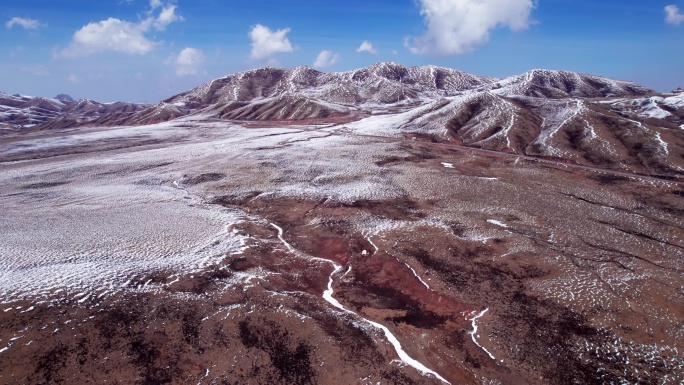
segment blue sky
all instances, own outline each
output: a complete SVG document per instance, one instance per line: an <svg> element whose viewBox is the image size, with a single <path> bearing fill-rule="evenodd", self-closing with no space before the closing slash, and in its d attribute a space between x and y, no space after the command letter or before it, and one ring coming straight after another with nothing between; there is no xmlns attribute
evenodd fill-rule
<svg viewBox="0 0 684 385"><path fill-rule="evenodd" d="M327 71L343 71L366 66L381 61L392 61L408 65L436 64L476 74L503 77L521 73L534 68L562 69L636 81L660 92L684 85L684 0L348 0L341 2L310 0L87 0L3 0L0 13L0 91L52 97L59 93L102 101L156 102L212 79L236 72L267 65L286 67L305 65Z"/></svg>

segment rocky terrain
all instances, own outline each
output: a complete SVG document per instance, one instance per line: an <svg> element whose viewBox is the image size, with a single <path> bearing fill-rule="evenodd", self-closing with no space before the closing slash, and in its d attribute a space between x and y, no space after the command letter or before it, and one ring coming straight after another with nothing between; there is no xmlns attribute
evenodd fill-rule
<svg viewBox="0 0 684 385"><path fill-rule="evenodd" d="M0 195L4 203L0 234L0 383L247 384L680 384L684 379L684 199L681 95L659 95L635 84L567 72L537 70L501 81L434 67L407 67L383 64L342 74L326 74L303 68L291 70L262 69L229 76L128 115L125 122L114 116L97 117L113 124L64 125L64 116L30 128L11 127L0 134ZM286 106L300 111L275 113Z"/></svg>

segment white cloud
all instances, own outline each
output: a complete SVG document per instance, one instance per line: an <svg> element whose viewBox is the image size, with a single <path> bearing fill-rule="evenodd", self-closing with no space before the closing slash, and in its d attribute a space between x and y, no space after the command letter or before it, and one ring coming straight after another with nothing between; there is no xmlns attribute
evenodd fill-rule
<svg viewBox="0 0 684 385"><path fill-rule="evenodd" d="M371 54L376 54L377 52L372 43L368 41L363 41L359 47L360 48L357 48L356 52L362 53L363 52L367 52Z"/></svg>
<svg viewBox="0 0 684 385"><path fill-rule="evenodd" d="M684 21L684 14L681 13L679 9L676 5L669 5L664 8L666 15L666 23L674 25L678 25Z"/></svg>
<svg viewBox="0 0 684 385"><path fill-rule="evenodd" d="M168 26L174 22L181 21L184 19L175 13L177 7L174 5L168 5L164 7L163 6L162 10L158 16L154 21L154 26L157 30L164 31Z"/></svg>
<svg viewBox="0 0 684 385"><path fill-rule="evenodd" d="M86 56L105 51L112 51L121 53L145 55L155 48L156 43L146 38L145 33L150 28L142 23L135 24L110 17L109 19L94 23L90 23L83 27L75 33L69 46L61 52L64 57L71 57Z"/></svg>
<svg viewBox="0 0 684 385"><path fill-rule="evenodd" d="M28 30L36 30L41 27L41 23L37 20L26 18L16 17L12 17L6 24L6 28L11 29L13 26L18 25Z"/></svg>
<svg viewBox="0 0 684 385"><path fill-rule="evenodd" d="M184 76L195 75L201 70L206 60L206 56L201 50L190 47L185 47L179 54L179 55L171 60L171 64L175 67L176 75L180 77Z"/></svg>
<svg viewBox="0 0 684 385"><path fill-rule="evenodd" d="M20 68L20 71L23 72L30 73L37 76L50 76L50 72L49 71L45 66L41 65L35 65L31 66L25 66Z"/></svg>
<svg viewBox="0 0 684 385"><path fill-rule="evenodd" d="M270 30L269 28L260 24L253 27L249 34L252 44L252 49L249 57L254 60L263 60L269 58L278 53L284 53L293 52L293 48L289 40L286 35L292 30L288 28L275 31Z"/></svg>
<svg viewBox="0 0 684 385"><path fill-rule="evenodd" d="M473 50L475 46L487 42L489 38L490 31L498 27L508 27L513 31L527 29L531 23L530 16L536 4L536 0L420 0L421 6L421 13L427 26L427 30L422 36L407 38L405 44L413 54L453 55L462 54Z"/></svg>
<svg viewBox="0 0 684 385"><path fill-rule="evenodd" d="M314 69L315 68L321 69L330 67L336 64L339 60L339 55L329 50L325 50L320 52L315 61L313 65Z"/></svg>
<svg viewBox="0 0 684 385"><path fill-rule="evenodd" d="M176 15L176 6L169 4L164 5L160 0L150 0L151 10L147 18L136 23L115 18L111 18L97 22L91 22L75 32L68 47L60 52L61 56L68 57L80 57L108 51L129 54L145 55L150 52L159 44L146 36L153 28L160 31L165 30L171 23L183 20L182 16ZM151 15L158 7L162 9L157 16Z"/></svg>
<svg viewBox="0 0 684 385"><path fill-rule="evenodd" d="M76 75L72 73L68 76L67 80L72 83L80 83L81 81L81 79Z"/></svg>

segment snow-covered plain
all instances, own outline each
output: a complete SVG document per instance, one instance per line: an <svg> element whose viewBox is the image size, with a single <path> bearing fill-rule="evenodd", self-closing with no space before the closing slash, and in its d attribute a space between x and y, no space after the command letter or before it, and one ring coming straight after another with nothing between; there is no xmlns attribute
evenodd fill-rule
<svg viewBox="0 0 684 385"><path fill-rule="evenodd" d="M181 270L188 273L217 262L222 254L240 249L241 237L228 231L229 226L241 220L241 213L209 206L173 187L174 172L164 168L166 164L183 159L184 153L154 153L126 153L85 156L67 156L51 160L47 168L42 160L3 163L1 180L5 187L3 220L0 224L3 240L0 244L0 296L6 300L19 297L45 297L61 290L64 297L98 295L118 292L140 274ZM57 148L97 142L136 134L140 129L126 129L57 138L54 142ZM38 139L23 148L34 149L50 145L51 140Z"/></svg>
<svg viewBox="0 0 684 385"><path fill-rule="evenodd" d="M398 193L382 188L387 182L382 176L372 175L355 160L372 158L374 154L355 144L353 138L329 137L327 133L286 129L250 129L222 124L176 124L84 130L80 133L32 137L3 147L0 156L4 159L25 155L26 160L1 162L0 182L3 186L3 220L0 224L3 240L0 244L0 297L8 299L30 296L47 296L64 289L64 296L81 296L117 292L142 273L183 271L187 273L220 261L222 255L240 249L244 239L228 231L230 226L241 221L244 214L209 204L182 189L185 173L212 171L226 176L221 182L238 193L244 185L249 190L257 188L277 196L302 195L316 197L333 197L340 200L391 198ZM143 139L149 144L142 150L135 147L101 152L93 151L114 141L137 143ZM274 188L283 169L291 181L280 188ZM341 158L341 162L330 164L328 157Z"/></svg>

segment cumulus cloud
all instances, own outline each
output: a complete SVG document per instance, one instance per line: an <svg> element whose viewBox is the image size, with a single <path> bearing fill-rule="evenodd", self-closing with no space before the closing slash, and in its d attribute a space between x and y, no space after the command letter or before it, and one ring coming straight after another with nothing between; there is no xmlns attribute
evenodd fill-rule
<svg viewBox="0 0 684 385"><path fill-rule="evenodd" d="M150 0L151 9L146 18L137 22L131 22L114 18L110 18L97 22L91 22L75 32L68 47L61 51L61 56L68 57L80 57L108 51L129 54L145 55L150 52L159 44L146 36L154 29L161 31L165 30L171 23L183 20L182 16L176 15L176 6L168 3L164 4L159 0ZM158 10L158 15L152 14Z"/></svg>
<svg viewBox="0 0 684 385"><path fill-rule="evenodd" d="M364 40L356 51L360 53L365 52L372 54L376 54L378 50L376 50L371 42L366 40L365 42Z"/></svg>
<svg viewBox="0 0 684 385"><path fill-rule="evenodd" d="M176 5L168 5L164 6L158 16L154 19L153 24L156 29L161 31L165 30L168 25L178 21L182 21L183 19L182 17L176 14ZM160 0L156 0L157 2Z"/></svg>
<svg viewBox="0 0 684 385"><path fill-rule="evenodd" d="M669 5L664 8L666 15L666 23L674 25L678 25L684 21L684 14L681 13L679 8L675 5Z"/></svg>
<svg viewBox="0 0 684 385"><path fill-rule="evenodd" d="M145 37L148 27L144 25L112 18L103 21L90 23L83 27L75 33L69 46L61 52L64 57L70 57L87 56L96 53L107 51L112 51L121 53L145 55L155 48L156 43Z"/></svg>
<svg viewBox="0 0 684 385"><path fill-rule="evenodd" d="M286 35L292 30L289 28L282 29L275 31L273 31L267 27L260 24L258 24L252 28L249 34L252 44L250 58L254 60L263 60L269 58L278 53L286 53L293 52L293 48L289 40Z"/></svg>
<svg viewBox="0 0 684 385"><path fill-rule="evenodd" d="M531 23L530 16L537 0L420 0L421 10L427 30L422 36L406 38L405 43L406 47L415 54L452 55L462 54L473 50L475 46L487 42L489 38L490 31L498 27L508 27L513 31L527 29Z"/></svg>
<svg viewBox="0 0 684 385"><path fill-rule="evenodd" d="M322 69L330 67L336 64L339 60L339 55L329 50L324 50L319 53L314 63L313 62L313 67L318 69Z"/></svg>
<svg viewBox="0 0 684 385"><path fill-rule="evenodd" d="M12 17L6 24L6 28L10 29L16 25L20 26L28 30L37 30L43 25L37 20L26 18L16 17Z"/></svg>
<svg viewBox="0 0 684 385"><path fill-rule="evenodd" d="M172 63L174 66L176 71L176 75L180 77L184 76L195 75L202 69L206 60L206 56L201 50L190 47L186 47L180 52L178 56L172 59Z"/></svg>

